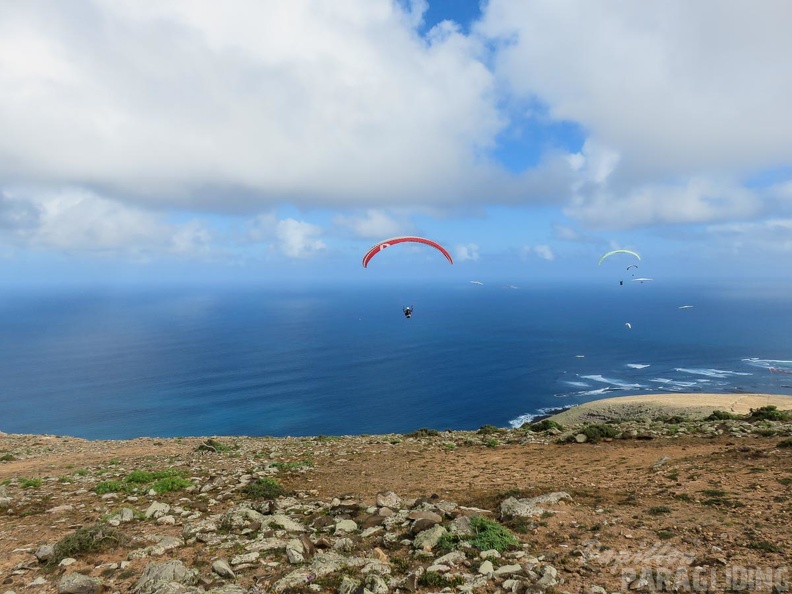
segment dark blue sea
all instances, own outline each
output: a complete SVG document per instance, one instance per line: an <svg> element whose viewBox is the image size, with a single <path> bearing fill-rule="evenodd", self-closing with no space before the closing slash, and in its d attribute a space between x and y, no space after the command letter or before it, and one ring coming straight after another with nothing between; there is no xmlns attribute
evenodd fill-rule
<svg viewBox="0 0 792 594"><path fill-rule="evenodd" d="M419 428L476 429L485 424L513 427L548 412L605 397L650 393L792 393L792 302L784 292L724 285L676 286L642 283L622 287L566 283L516 287L505 284L458 282L446 285L425 283L408 286L349 286L197 288L7 289L0 299L0 432L70 435L93 439L218 435L283 436L362 434L408 432ZM402 305L414 305L414 316L408 320L402 314Z"/></svg>

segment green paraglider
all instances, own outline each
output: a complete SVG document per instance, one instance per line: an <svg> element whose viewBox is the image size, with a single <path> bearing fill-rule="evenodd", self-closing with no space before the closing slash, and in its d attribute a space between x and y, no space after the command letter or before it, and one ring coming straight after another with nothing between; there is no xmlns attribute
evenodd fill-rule
<svg viewBox="0 0 792 594"><path fill-rule="evenodd" d="M601 265L604 260L609 257L615 254L621 253L625 253L634 256L639 260L642 260L639 254L633 251L628 250L624 249L619 249L608 252L601 256L597 265Z"/></svg>

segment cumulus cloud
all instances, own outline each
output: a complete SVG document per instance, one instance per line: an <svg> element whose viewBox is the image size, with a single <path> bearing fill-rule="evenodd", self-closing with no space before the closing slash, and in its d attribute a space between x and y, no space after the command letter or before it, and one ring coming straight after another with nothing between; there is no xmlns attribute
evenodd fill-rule
<svg viewBox="0 0 792 594"><path fill-rule="evenodd" d="M480 249L478 245L473 243L467 244L459 244L454 247L454 258L456 262L473 261L478 261L480 257L479 251Z"/></svg>
<svg viewBox="0 0 792 594"><path fill-rule="evenodd" d="M280 251L289 258L303 259L312 257L326 249L326 245L319 237L322 232L321 227L305 222L289 218L278 222L275 233L278 241Z"/></svg>
<svg viewBox="0 0 792 594"><path fill-rule="evenodd" d="M659 224L725 220L759 216L759 196L744 187L744 180L754 172L792 163L792 121L787 115L792 79L782 76L792 43L784 24L792 18L792 4L772 1L756 6L733 0L717 1L654 0L638 5L625 0L610 0L595 5L584 0L518 2L491 0L476 32L497 45L494 60L496 77L515 98L542 103L552 120L576 122L588 137L584 150L567 158L575 179L571 188L572 199L566 214L596 228L620 228Z"/></svg>
<svg viewBox="0 0 792 594"><path fill-rule="evenodd" d="M594 4L582 0L518 2L491 0L478 32L488 37L502 40L502 50L496 55L497 73L519 95L537 97L547 104L553 118L581 123L596 139L629 155L637 168L659 171L689 171L726 167L742 169L789 161L792 156L792 121L784 116L792 90L792 79L782 76L792 44L786 25L792 18L792 4L775 0L755 5L733 0L707 0L691 3L684 0L653 0L639 4L623 0Z"/></svg>
<svg viewBox="0 0 792 594"><path fill-rule="evenodd" d="M750 258L758 254L792 254L792 218L781 219L774 218L765 221L746 223L732 223L707 226L706 231L708 242L716 241L725 245L728 250L734 253L747 254Z"/></svg>
<svg viewBox="0 0 792 594"><path fill-rule="evenodd" d="M174 206L197 205L223 212L258 211L262 205L289 201L306 205L451 204L489 185L501 174L481 156L506 124L495 104L493 76L481 59L481 44L446 23L424 39L415 33L425 2L405 4L386 0L260 2L252 0L163 0L157 3L107 0L87 0L74 7L57 1L6 5L0 33L0 182L48 183L109 189L130 199Z"/></svg>
<svg viewBox="0 0 792 594"><path fill-rule="evenodd" d="M335 217L334 222L339 226L351 229L356 236L363 238L377 240L395 236L408 234L412 224L403 217L397 218L382 210L370 209L361 215L355 216L341 216Z"/></svg>
<svg viewBox="0 0 792 594"><path fill-rule="evenodd" d="M22 189L4 193L0 202L0 213L4 219L13 218L16 231L5 239L18 246L42 250L83 251L144 256L153 252L192 257L207 251L213 237L204 224L196 220L180 223L169 222L164 215L125 205L84 190L71 188L53 192Z"/></svg>
<svg viewBox="0 0 792 594"><path fill-rule="evenodd" d="M527 258L536 257L548 261L555 261L555 255L551 247L546 244L538 244L540 245L529 246L524 246L522 250L523 257Z"/></svg>

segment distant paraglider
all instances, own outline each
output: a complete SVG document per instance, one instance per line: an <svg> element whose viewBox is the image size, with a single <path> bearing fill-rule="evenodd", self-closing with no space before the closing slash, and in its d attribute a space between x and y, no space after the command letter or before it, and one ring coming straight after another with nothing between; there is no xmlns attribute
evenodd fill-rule
<svg viewBox="0 0 792 594"><path fill-rule="evenodd" d="M452 265L453 260L449 252L442 246L436 242L425 238L413 236L403 236L387 239L380 242L369 249L363 258L362 262L364 269L374 256L383 250L393 245L406 242L421 243L433 247L441 252Z"/></svg>
<svg viewBox="0 0 792 594"><path fill-rule="evenodd" d="M624 249L620 249L616 250L610 251L601 256L597 265L601 265L604 260L616 254L625 253L634 256L639 260L642 260L639 254L633 251Z"/></svg>

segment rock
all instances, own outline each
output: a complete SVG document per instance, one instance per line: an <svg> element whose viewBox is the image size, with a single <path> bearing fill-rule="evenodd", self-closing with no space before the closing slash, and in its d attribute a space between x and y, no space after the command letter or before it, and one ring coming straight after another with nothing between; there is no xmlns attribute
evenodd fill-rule
<svg viewBox="0 0 792 594"><path fill-rule="evenodd" d="M252 552L233 556L230 561L230 565L234 566L252 563L259 559L260 554L257 550Z"/></svg>
<svg viewBox="0 0 792 594"><path fill-rule="evenodd" d="M574 436L575 441L578 443L585 443L588 439L586 435L582 433L579 433Z"/></svg>
<svg viewBox="0 0 792 594"><path fill-rule="evenodd" d="M347 519L348 520L341 520L336 523L335 527L334 534L342 534L347 533L354 532L358 529L358 525L355 521Z"/></svg>
<svg viewBox="0 0 792 594"><path fill-rule="evenodd" d="M439 524L418 534L413 541L414 548L418 549L431 550L438 542L441 537L445 534L447 534L447 530Z"/></svg>
<svg viewBox="0 0 792 594"><path fill-rule="evenodd" d="M378 493L376 497L376 505L379 507L385 507L393 509L400 509L402 502L401 498L398 495L391 491L382 493Z"/></svg>
<svg viewBox="0 0 792 594"><path fill-rule="evenodd" d="M296 564L303 563L305 560L303 547L301 541L296 539L291 539L286 545L285 550L288 559L291 564Z"/></svg>
<svg viewBox="0 0 792 594"><path fill-rule="evenodd" d="M235 579L236 575L229 564L225 559L218 559L213 562L211 569L214 573L221 577L229 579Z"/></svg>
<svg viewBox="0 0 792 594"><path fill-rule="evenodd" d="M361 584L359 580L352 579L348 576L344 576L340 585L337 591L338 594L353 594L358 588Z"/></svg>
<svg viewBox="0 0 792 594"><path fill-rule="evenodd" d="M170 505L165 503L153 502L146 511L145 514L145 519L155 518L159 518L167 514L170 510Z"/></svg>
<svg viewBox="0 0 792 594"><path fill-rule="evenodd" d="M461 516L451 521L449 525L449 532L458 536L472 536L473 534L470 523L470 518L467 516Z"/></svg>
<svg viewBox="0 0 792 594"><path fill-rule="evenodd" d="M43 545L38 548L34 554L40 563L45 563L49 561L53 558L54 554L54 546L50 545Z"/></svg>
<svg viewBox="0 0 792 594"><path fill-rule="evenodd" d="M57 590L57 594L96 594L102 591L104 586L101 580L77 573L72 573L62 577L58 583Z"/></svg>
<svg viewBox="0 0 792 594"><path fill-rule="evenodd" d="M546 510L540 505L554 505L566 501L572 502L572 498L567 492L555 492L527 499L518 499L511 497L502 502L501 507L501 517L533 517L541 515Z"/></svg>
<svg viewBox="0 0 792 594"><path fill-rule="evenodd" d="M494 571L494 576L500 576L517 574L522 572L522 566L518 564L507 564L509 565L504 565L498 568Z"/></svg>
<svg viewBox="0 0 792 594"><path fill-rule="evenodd" d="M206 519L195 523L188 523L183 526L182 531L183 538L186 540L196 537L200 534L209 534L217 532L217 524L211 520Z"/></svg>
<svg viewBox="0 0 792 594"><path fill-rule="evenodd" d="M306 528L301 524L295 521L283 514L276 514L271 517L270 523L280 527L289 532L305 532Z"/></svg>
<svg viewBox="0 0 792 594"><path fill-rule="evenodd" d="M429 520L437 524L442 522L442 516L436 513L431 511L417 510L413 510L408 513L407 518L411 520Z"/></svg>
<svg viewBox="0 0 792 594"><path fill-rule="evenodd" d="M162 563L149 563L138 581L132 590L133 594L161 594L160 590L166 585L175 582L181 585L191 586L197 582L198 571L186 568L181 561L175 560Z"/></svg>
<svg viewBox="0 0 792 594"><path fill-rule="evenodd" d="M434 560L436 564L454 565L458 565L464 562L466 558L465 553L461 551L453 551Z"/></svg>
<svg viewBox="0 0 792 594"><path fill-rule="evenodd" d="M501 558L501 554L495 549L489 549L491 550L481 551L478 556L482 559L497 559Z"/></svg>
<svg viewBox="0 0 792 594"><path fill-rule="evenodd" d="M389 590L388 586L384 579L380 575L374 574L369 574L365 580L365 587L373 594L387 594Z"/></svg>
<svg viewBox="0 0 792 594"><path fill-rule="evenodd" d="M543 589L548 588L555 586L558 582L557 577L558 573L555 567L551 565L546 565L542 570L542 577L538 580L537 585Z"/></svg>
<svg viewBox="0 0 792 594"><path fill-rule="evenodd" d="M411 534L417 534L431 528L440 523L431 519L417 519L413 524L411 528Z"/></svg>
<svg viewBox="0 0 792 594"><path fill-rule="evenodd" d="M235 584L228 584L226 585L211 589L205 592L205 594L247 594L249 591Z"/></svg>
<svg viewBox="0 0 792 594"><path fill-rule="evenodd" d="M478 573L486 576L492 576L494 573L494 567L491 561L486 560L479 566Z"/></svg>

